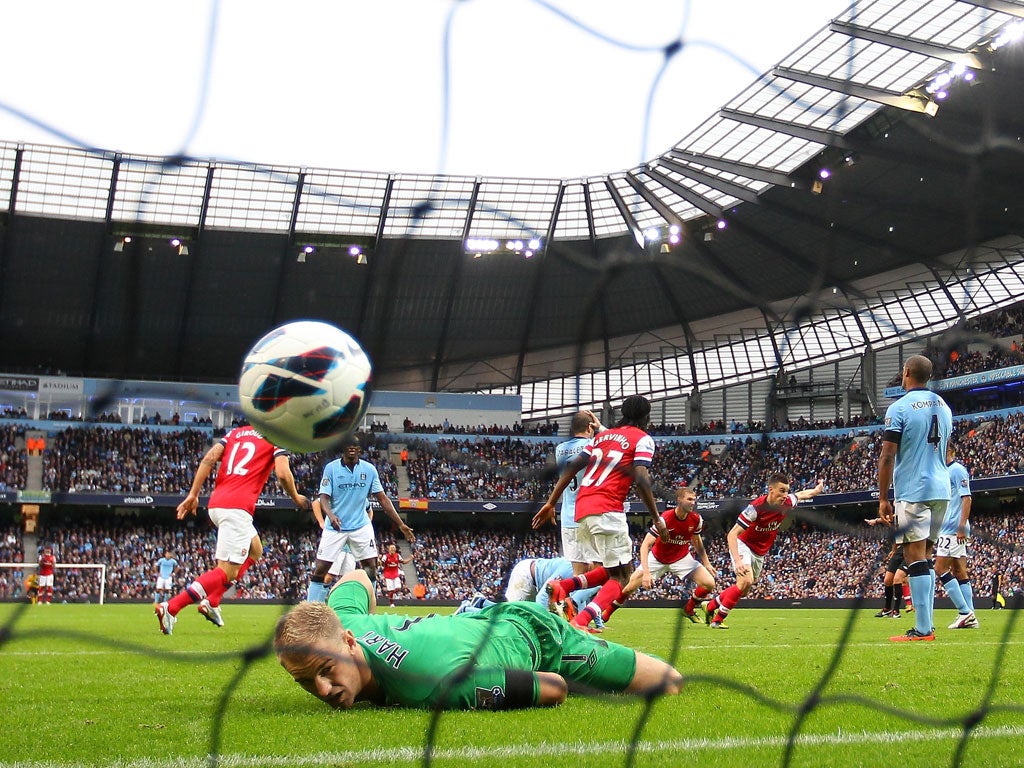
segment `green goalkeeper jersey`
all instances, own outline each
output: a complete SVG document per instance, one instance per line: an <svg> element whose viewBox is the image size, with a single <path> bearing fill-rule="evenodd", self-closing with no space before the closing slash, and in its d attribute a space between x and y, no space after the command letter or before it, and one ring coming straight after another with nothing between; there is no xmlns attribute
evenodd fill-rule
<svg viewBox="0 0 1024 768"><path fill-rule="evenodd" d="M602 691L622 691L628 686L635 670L635 654L631 649L582 633L536 604L519 602L502 603L478 612L446 616L409 617L386 614L369 614L369 594L358 582L343 582L330 593L327 604L337 613L344 627L354 633L387 704L424 708L463 709L501 709L534 705L539 699L539 683L533 671L550 671Z"/></svg>

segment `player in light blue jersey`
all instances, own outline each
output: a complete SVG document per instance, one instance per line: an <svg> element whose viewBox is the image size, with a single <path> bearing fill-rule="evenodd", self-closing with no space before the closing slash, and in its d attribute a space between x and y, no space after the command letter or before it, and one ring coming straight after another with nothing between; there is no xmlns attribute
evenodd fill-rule
<svg viewBox="0 0 1024 768"><path fill-rule="evenodd" d="M158 604L167 598L169 594L175 591L173 583L173 573L179 564L170 550L165 550L163 555L157 562L158 576L156 580L154 598L154 603Z"/></svg>
<svg viewBox="0 0 1024 768"><path fill-rule="evenodd" d="M585 469L579 471L569 483L561 496L560 517L562 548L562 555L574 563L575 573L583 573L590 568L590 563L580 559L577 537L578 524L575 519L576 498ZM571 438L557 446L555 450L555 459L559 473L563 472L567 465L580 455L594 436L604 429L597 417L590 410L581 410L574 415L570 424Z"/></svg>
<svg viewBox="0 0 1024 768"><path fill-rule="evenodd" d="M375 584L378 556L375 536L367 509L367 499L372 496L411 544L415 541L412 529L400 518L391 501L384 492L378 473L374 465L360 458L361 448L358 436L352 433L341 441L342 457L328 463L324 469L319 491L319 502L325 518L314 570L307 593L307 600L325 602L328 590L323 581L336 560L340 558L346 545L370 579L371 584Z"/></svg>
<svg viewBox="0 0 1024 768"><path fill-rule="evenodd" d="M906 361L902 370L902 385L906 393L887 408L881 454L878 467L879 517L889 525L895 520L896 540L902 542L913 602L916 608L915 626L904 635L890 637L894 641L934 640L933 612L936 575L929 565L930 547L937 540L939 528L946 512L949 496L949 472L946 466L946 452L952 429L952 413L941 397L926 388L932 373L932 362L922 355L914 355ZM889 501L889 486L893 485L895 505Z"/></svg>
<svg viewBox="0 0 1024 768"><path fill-rule="evenodd" d="M973 600L973 590L968 577L967 560L967 542L970 536L970 525L969 520L972 501L969 472L963 464L957 461L954 447L949 445L946 454L950 480L950 498L947 512L940 527L936 548L936 569L944 589L957 608L958 615L955 621L949 625L949 629L978 628L980 624L975 616Z"/></svg>
<svg viewBox="0 0 1024 768"><path fill-rule="evenodd" d="M564 491L561 498L560 516L562 551L563 557L572 562L572 576L584 574L594 566L584 558L577 540L579 524L575 520L576 497L586 468L577 472ZM581 410L574 415L570 424L571 438L557 446L555 452L556 462L560 475L571 461L582 453L593 437L604 429L597 417L590 410ZM577 598L585 598L584 602L573 601L578 605L585 605L598 592L599 586L575 592ZM603 621L596 622L599 629L603 627Z"/></svg>
<svg viewBox="0 0 1024 768"><path fill-rule="evenodd" d="M548 597L543 586L552 579L564 579L573 576L573 563L565 558L527 558L516 563L510 572L504 595L504 601L533 601L547 609ZM495 601L488 600L482 593L477 593L473 598L463 601L455 613L475 612L496 604ZM569 596L575 606L585 605L597 590L595 589L573 591Z"/></svg>

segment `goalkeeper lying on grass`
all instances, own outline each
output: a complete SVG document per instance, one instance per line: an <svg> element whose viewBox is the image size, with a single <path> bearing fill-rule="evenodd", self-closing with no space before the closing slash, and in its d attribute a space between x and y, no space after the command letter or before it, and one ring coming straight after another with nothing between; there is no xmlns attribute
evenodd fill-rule
<svg viewBox="0 0 1024 768"><path fill-rule="evenodd" d="M358 701L423 708L500 710L561 704L569 692L622 692L639 695L678 694L684 684L680 672L661 660L580 631L534 603L505 602L474 613L445 616L409 617L387 614L375 615L375 593L364 571L358 569L345 576L331 592L327 604L303 602L281 618L275 630L274 647L281 664L303 688L336 709L348 709Z"/></svg>

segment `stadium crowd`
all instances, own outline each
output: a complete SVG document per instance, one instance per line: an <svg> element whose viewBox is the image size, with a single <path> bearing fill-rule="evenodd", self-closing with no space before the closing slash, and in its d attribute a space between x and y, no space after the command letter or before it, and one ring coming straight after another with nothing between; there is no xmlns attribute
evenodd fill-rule
<svg viewBox="0 0 1024 768"><path fill-rule="evenodd" d="M473 440L440 440L435 443L419 441L410 444L410 458L407 469L409 479L410 495L414 497L447 500L470 500L499 499L517 501L536 499L550 483L544 482L544 473L549 467L555 444L550 442L533 443L511 439L495 440L488 438L478 438Z"/></svg>
<svg viewBox="0 0 1024 768"><path fill-rule="evenodd" d="M534 436L557 436L559 429L558 423L552 421L526 426L518 422L510 427L496 424L487 425L481 424L474 426L452 424L446 417L441 424L417 424L407 417L403 422L402 432L409 434L443 434L466 435L513 436L529 435ZM387 424L383 423L372 423L370 429L374 432L385 432L389 431Z"/></svg>
<svg viewBox="0 0 1024 768"><path fill-rule="evenodd" d="M24 430L13 425L0 425L0 492L20 490L24 488L27 477L27 468L25 451L17 446L17 439L23 435Z"/></svg>
<svg viewBox="0 0 1024 768"><path fill-rule="evenodd" d="M671 489L687 483L702 496L716 498L757 493L764 475L777 469L789 473L796 487L823 479L828 494L874 488L881 431L849 428L840 434L800 434L781 437L738 435L687 441L659 440L651 476L669 498ZM63 429L51 439L43 456L43 488L54 492L184 495L190 486L196 464L210 442L210 434L196 430L155 431L147 428L75 426ZM536 500L546 495L554 478L553 457L555 442L483 437L409 442L408 490L400 489L398 466L389 459L386 436L370 436L363 455L377 467L387 494L442 500ZM976 416L956 421L954 437L961 459L975 478L1024 473L1024 411ZM24 488L27 473L24 449L16 447L23 429L15 425L0 425L0 492ZM324 464L333 456L326 454L293 456L292 466L299 488L315 494ZM266 496L282 495L273 478L264 490Z"/></svg>
<svg viewBox="0 0 1024 768"><path fill-rule="evenodd" d="M53 437L43 455L43 483L46 490L62 492L90 492L164 494L184 495L190 487L197 463L210 443L211 437L206 432L188 429L168 432L140 428L76 427L65 428ZM323 454L308 454L292 457L291 466L298 485L309 493L315 493L325 463L333 457ZM377 466L385 491L392 495L397 493L397 467L386 457L386 445L371 441L363 456ZM15 479L24 477L24 453L13 450L14 426L0 427L0 442L13 448L0 453L0 491L5 478L6 455L10 454L21 463L20 472L13 470ZM272 477L263 494L274 497L282 494ZM204 494L212 490L212 477L204 488Z"/></svg>
<svg viewBox="0 0 1024 768"><path fill-rule="evenodd" d="M157 560L168 550L180 564L173 577L176 588L183 587L212 564L215 532L202 521L185 524L143 522L133 518L72 527L56 524L42 529L39 542L53 545L59 564L100 563L107 565L105 599L110 602L152 600ZM765 574L749 595L752 599L785 600L832 599L881 596L881 573L890 544L883 540L884 532L856 521L836 524L836 528L817 527L801 519L780 533L774 549L767 559ZM479 591L492 598L502 595L508 572L515 563L526 557L558 557L557 529L523 533L478 528L466 530L425 526L418 528L414 562L408 568L424 586L426 599L459 601ZM303 599L320 534L312 520L308 526L293 527L265 526L260 534L265 546L264 558L251 568L231 598L242 600L272 600L293 603ZM1002 574L1005 597L1024 593L1024 554L1014 548L1024 535L1024 517L999 513L974 516L970 568L976 594L987 597L993 574ZM95 602L99 596L96 570L59 569L56 577L57 602ZM731 572L723 529L731 525L731 518L710 527L704 543L723 587ZM689 591L668 575L634 597L633 601L676 599ZM0 600L23 597L25 570L5 568L0 569ZM0 554L6 562L23 562L20 539L14 526L0 530ZM394 541L391 531L381 531L378 544L381 551ZM407 583L398 598L412 600L411 583ZM634 539L644 533L637 528Z"/></svg>

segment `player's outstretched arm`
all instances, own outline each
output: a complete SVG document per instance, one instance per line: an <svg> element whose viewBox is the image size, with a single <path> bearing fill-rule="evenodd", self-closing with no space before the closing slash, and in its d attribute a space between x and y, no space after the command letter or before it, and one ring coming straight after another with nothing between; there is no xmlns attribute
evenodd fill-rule
<svg viewBox="0 0 1024 768"><path fill-rule="evenodd" d="M312 510L312 504L307 497L299 493L295 483L294 476L291 470L288 455L282 454L275 457L275 474L279 484L294 502L299 509Z"/></svg>
<svg viewBox="0 0 1024 768"><path fill-rule="evenodd" d="M317 522L320 529L323 530L325 525L322 503L318 497L312 501L311 508L313 515Z"/></svg>
<svg viewBox="0 0 1024 768"><path fill-rule="evenodd" d="M194 514L198 506L198 500L201 489L223 455L224 445L218 441L206 453L198 466L190 489L186 497L177 507L177 519L183 519L189 514Z"/></svg>
<svg viewBox="0 0 1024 768"><path fill-rule="evenodd" d="M390 499L382 490L373 494L387 515L402 533L405 539L411 544L415 542L415 536L413 530L402 520Z"/></svg>
<svg viewBox="0 0 1024 768"><path fill-rule="evenodd" d="M824 483L820 479L817 484L812 488L799 491L795 494L798 500L803 501L815 497L824 491Z"/></svg>

